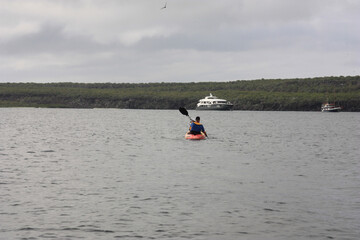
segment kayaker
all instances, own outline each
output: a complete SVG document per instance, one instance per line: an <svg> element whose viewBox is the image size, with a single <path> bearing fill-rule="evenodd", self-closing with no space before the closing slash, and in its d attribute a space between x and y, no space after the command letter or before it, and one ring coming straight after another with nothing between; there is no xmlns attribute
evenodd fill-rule
<svg viewBox="0 0 360 240"><path fill-rule="evenodd" d="M191 121L191 124L189 129L189 133L192 134L201 134L201 132L203 132L207 138L207 134L203 126L200 122L200 118L198 115L195 120L196 121Z"/></svg>

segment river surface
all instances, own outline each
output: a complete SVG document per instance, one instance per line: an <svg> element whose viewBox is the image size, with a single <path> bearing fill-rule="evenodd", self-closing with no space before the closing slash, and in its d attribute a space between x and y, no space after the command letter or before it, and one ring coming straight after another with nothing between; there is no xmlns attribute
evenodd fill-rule
<svg viewBox="0 0 360 240"><path fill-rule="evenodd" d="M360 113L285 112L254 112L248 111L210 112L188 111L192 118L199 114L209 136L208 140L198 141L185 140L184 136L189 124L189 119L176 110L71 109L0 108L0 239L174 239L219 240L247 239L251 240L348 239L359 240L360 233Z"/></svg>

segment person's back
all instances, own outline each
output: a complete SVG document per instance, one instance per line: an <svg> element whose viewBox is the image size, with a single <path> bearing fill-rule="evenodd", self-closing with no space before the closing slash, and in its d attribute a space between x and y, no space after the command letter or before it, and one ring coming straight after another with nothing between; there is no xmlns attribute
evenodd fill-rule
<svg viewBox="0 0 360 240"><path fill-rule="evenodd" d="M191 123L189 130L190 132L188 133L193 134L200 134L202 132L207 136L206 132L205 131L204 127L200 122L200 117L196 117L196 121Z"/></svg>

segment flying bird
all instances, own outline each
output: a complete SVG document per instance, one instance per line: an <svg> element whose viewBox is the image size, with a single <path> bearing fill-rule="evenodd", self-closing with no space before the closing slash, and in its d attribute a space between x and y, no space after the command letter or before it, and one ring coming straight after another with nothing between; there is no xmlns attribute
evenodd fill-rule
<svg viewBox="0 0 360 240"><path fill-rule="evenodd" d="M161 10L164 9L166 9L167 5L167 1L164 6L164 7L161 8Z"/></svg>

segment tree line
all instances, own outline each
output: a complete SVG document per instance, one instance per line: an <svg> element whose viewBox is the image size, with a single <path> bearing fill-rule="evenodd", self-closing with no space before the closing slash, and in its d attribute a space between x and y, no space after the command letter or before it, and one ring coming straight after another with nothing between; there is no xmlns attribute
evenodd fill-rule
<svg viewBox="0 0 360 240"><path fill-rule="evenodd" d="M73 83L69 82L59 83L0 83L0 107L47 107L70 108L120 108L143 109L176 109L183 106L189 109L194 109L199 99L203 98L211 93L221 98L231 101L234 105L234 110L260 110L291 111L319 111L324 101L335 102L343 107L345 111L360 111L360 76L340 76L336 77L302 78L298 79L273 79L243 80L224 82L163 83Z"/></svg>

